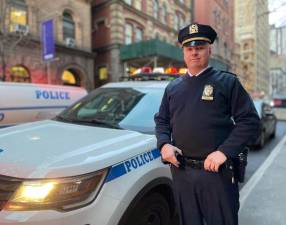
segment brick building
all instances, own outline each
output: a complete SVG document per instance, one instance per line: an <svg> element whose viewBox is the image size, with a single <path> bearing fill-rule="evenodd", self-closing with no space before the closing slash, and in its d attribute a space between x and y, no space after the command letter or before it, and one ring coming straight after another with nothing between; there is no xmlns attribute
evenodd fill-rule
<svg viewBox="0 0 286 225"><path fill-rule="evenodd" d="M115 0L111 1L105 0L97 0L93 2L92 13L93 50L96 54L95 63L95 73L96 83L102 84L108 81L118 81L122 75L144 66L157 67L178 66L176 67L184 66L182 51L177 43L177 34L179 29L191 22L191 0Z"/></svg>
<svg viewBox="0 0 286 225"><path fill-rule="evenodd" d="M232 60L233 55L235 47L234 36L234 0L211 0L213 1L205 0L194 0L194 4L193 6L194 12L194 16L193 18L194 22L211 25L217 32L218 36L213 46L213 52L212 57L210 63L215 67L226 71L231 70Z"/></svg>
<svg viewBox="0 0 286 225"><path fill-rule="evenodd" d="M30 0L0 0L0 19L1 23L0 42L0 74L1 80L21 82L63 84L79 86L83 86L89 89L94 87L93 72L94 55L91 50L91 5L89 1L83 0L70 0L52 1ZM41 38L42 26L42 22L52 19L55 44L55 57L48 61L44 61L42 57L42 42Z"/></svg>

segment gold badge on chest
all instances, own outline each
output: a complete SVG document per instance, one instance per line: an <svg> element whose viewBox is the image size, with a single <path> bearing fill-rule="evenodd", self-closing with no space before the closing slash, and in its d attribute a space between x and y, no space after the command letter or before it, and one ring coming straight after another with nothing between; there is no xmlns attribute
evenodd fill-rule
<svg viewBox="0 0 286 225"><path fill-rule="evenodd" d="M214 88L213 86L208 84L209 85L205 85L204 88L202 98L202 100L206 100L211 101L214 99L213 92L214 94Z"/></svg>

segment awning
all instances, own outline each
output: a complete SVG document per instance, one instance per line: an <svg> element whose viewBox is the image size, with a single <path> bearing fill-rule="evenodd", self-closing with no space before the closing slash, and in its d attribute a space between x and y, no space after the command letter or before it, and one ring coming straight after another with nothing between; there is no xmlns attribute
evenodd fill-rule
<svg viewBox="0 0 286 225"><path fill-rule="evenodd" d="M182 50L180 47L172 45L157 39L151 39L153 40L144 41L127 45L122 46L120 50L120 58L122 61L126 61L140 59L140 58L156 56L159 58L165 58L163 59L174 61L178 63L183 63L183 55Z"/></svg>

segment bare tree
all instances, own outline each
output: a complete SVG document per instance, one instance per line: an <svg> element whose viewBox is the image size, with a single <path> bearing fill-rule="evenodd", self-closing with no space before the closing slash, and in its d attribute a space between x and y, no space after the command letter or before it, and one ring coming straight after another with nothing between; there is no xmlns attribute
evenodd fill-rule
<svg viewBox="0 0 286 225"><path fill-rule="evenodd" d="M5 81L6 79L6 71L7 63L11 54L15 49L18 44L22 41L27 34L28 30L27 29L19 30L12 32L11 31L8 23L9 11L9 1L5 0L1 0L0 3L0 60L2 71L2 75L0 78L0 80Z"/></svg>

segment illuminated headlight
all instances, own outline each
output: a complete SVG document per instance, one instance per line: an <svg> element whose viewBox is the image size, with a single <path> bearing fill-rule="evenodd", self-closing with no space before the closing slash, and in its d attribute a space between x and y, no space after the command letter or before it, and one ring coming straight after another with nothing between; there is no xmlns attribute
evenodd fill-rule
<svg viewBox="0 0 286 225"><path fill-rule="evenodd" d="M15 211L32 210L43 210L52 209L61 211L65 211L74 209L82 207L87 205L93 201L97 195L102 186L108 170L102 170L94 173L72 177L53 179L49 179L25 181L21 184L17 190L5 206L5 210Z"/></svg>

